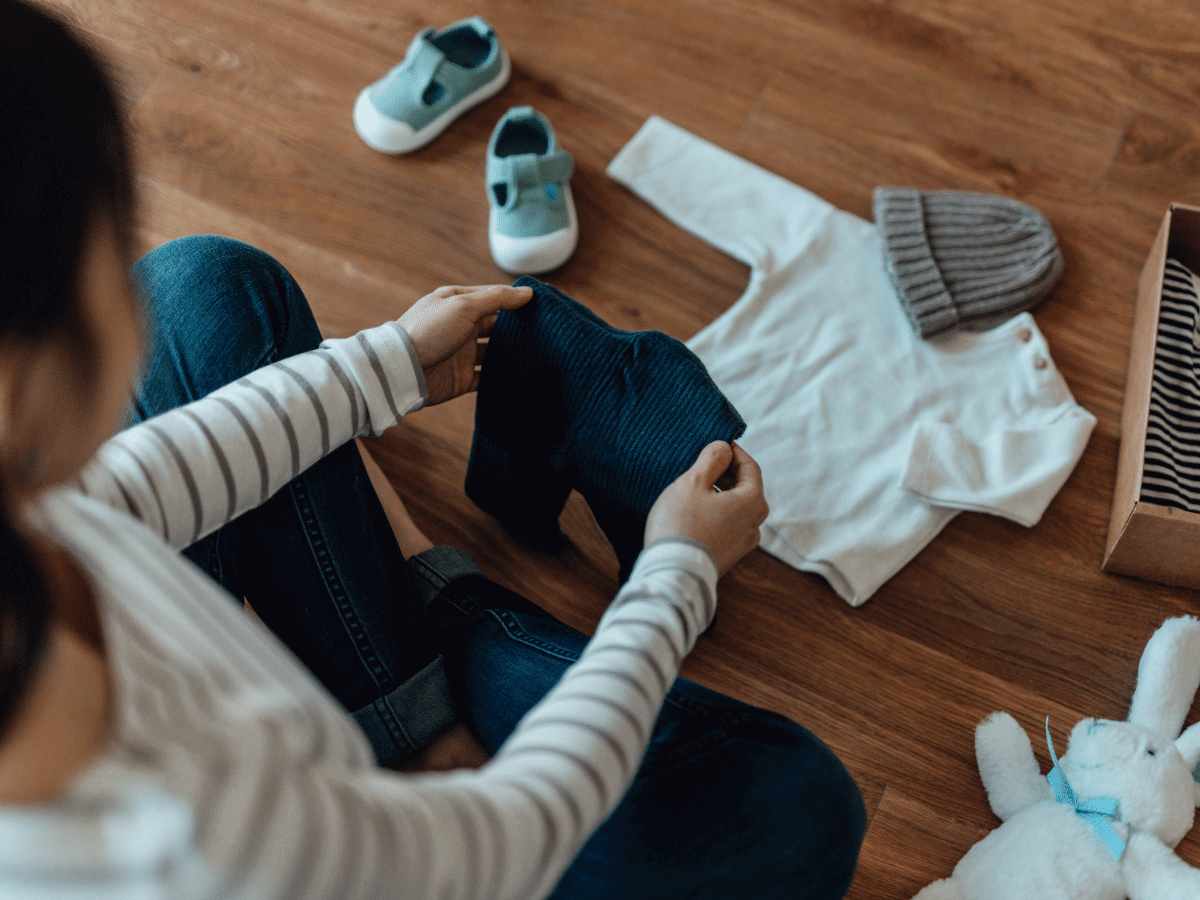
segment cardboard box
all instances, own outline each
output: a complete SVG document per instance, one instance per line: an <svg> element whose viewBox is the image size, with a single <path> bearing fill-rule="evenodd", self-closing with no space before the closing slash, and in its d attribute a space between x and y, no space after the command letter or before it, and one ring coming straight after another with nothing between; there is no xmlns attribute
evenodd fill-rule
<svg viewBox="0 0 1200 900"><path fill-rule="evenodd" d="M1200 207L1172 203L1166 214L1138 282L1134 323L1121 424L1121 438L1118 467L1103 570L1130 575L1170 584L1200 588L1200 514L1140 500L1153 372L1165 262L1169 256L1200 273Z"/></svg>

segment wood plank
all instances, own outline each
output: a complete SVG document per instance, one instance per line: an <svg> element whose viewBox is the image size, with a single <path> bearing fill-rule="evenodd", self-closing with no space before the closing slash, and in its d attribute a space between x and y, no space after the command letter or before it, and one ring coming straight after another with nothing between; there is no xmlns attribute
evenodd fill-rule
<svg viewBox="0 0 1200 900"><path fill-rule="evenodd" d="M1199 84L1195 35L1200 28L1200 13L1193 4L1159 0L1145 3L1101 2L1090 5L1082 17L1080 5L1072 0L1022 0L992 4L966 4L948 0L902 0L892 8L957 29L966 34L979 35L990 44L1003 48L1009 57L1026 60L1022 65L1039 73L1031 80L1059 98L1076 98L1106 92L1116 98L1154 99L1186 104L1194 101Z"/></svg>
<svg viewBox="0 0 1200 900"><path fill-rule="evenodd" d="M340 108L282 109L249 105L240 94L194 73L168 68L138 106L139 158L147 177L247 219L256 219L309 245L322 245L362 269L421 286L421 294L441 284L508 282L511 278L492 263L487 246L481 148L491 127L492 102L473 112L478 135L457 135L457 147L442 147L439 156L385 157L361 145ZM683 337L692 334L733 301L745 284L745 268L708 248L680 249L693 243L687 236L668 231L661 242L668 256L690 261L666 282L659 275L665 263L631 227L603 230L606 224L636 206L638 220L657 216L602 173L610 157L588 156L584 146L573 186L580 213L583 247L568 269L551 276L559 286L589 303L617 326L633 329L652 327ZM626 116L612 154L641 122ZM626 273L624 281L601 276L612 269ZM601 103L594 113L597 123L611 105ZM223 128L230 119L246 125L232 132ZM345 198L340 204L327 203L329 195ZM569 130L561 138L570 147Z"/></svg>
<svg viewBox="0 0 1200 900"><path fill-rule="evenodd" d="M650 3L626 0L596 4L578 2L537 4L535 13L524 0L504 0L487 4L481 9L511 52L516 69L541 85L547 97L554 97L564 86L564 78L582 77L604 93L637 110L639 120L661 109L665 98L669 98L679 124L731 140L769 75L774 63L757 52L753 40L745 41L744 12L732 4ZM438 25L481 12L479 5L451 4L425 0L404 5L423 24ZM395 18L395 4L371 0L361 6L384 23ZM404 48L415 29L392 29L391 53ZM729 43L737 43L739 52L730 52Z"/></svg>
<svg viewBox="0 0 1200 900"><path fill-rule="evenodd" d="M932 881L950 876L956 863L974 843L986 836L990 829L955 817L906 795L900 790L889 787L871 824L854 880L845 900L872 900L876 898L910 898Z"/></svg>
<svg viewBox="0 0 1200 900"><path fill-rule="evenodd" d="M1110 110L1105 120L1069 115L1032 93L1008 90L998 97L996 86L982 79L957 81L900 56L879 55L869 42L842 41L822 53L805 53L790 62L788 73L777 73L764 91L735 150L800 183L844 209L870 219L870 190L878 184L903 184L925 189L945 188L1002 193L1019 199L1053 197L1098 183L1114 153L1132 108Z"/></svg>
<svg viewBox="0 0 1200 900"><path fill-rule="evenodd" d="M168 183L142 178L139 184L142 225L138 234L144 251L175 238L193 234L218 234L241 240L265 250L285 265L301 286L325 337L342 337L400 315L428 290L429 286L341 256L323 245L307 243L261 222L200 199Z"/></svg>

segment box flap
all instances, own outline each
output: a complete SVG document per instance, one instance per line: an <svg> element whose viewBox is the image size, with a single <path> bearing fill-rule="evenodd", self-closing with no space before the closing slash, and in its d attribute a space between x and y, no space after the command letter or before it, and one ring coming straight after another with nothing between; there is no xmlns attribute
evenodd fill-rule
<svg viewBox="0 0 1200 900"><path fill-rule="evenodd" d="M1131 575L1163 583L1195 588L1200 587L1200 514L1139 502L1134 507L1114 546L1106 556L1103 566L1105 571Z"/></svg>
<svg viewBox="0 0 1200 900"><path fill-rule="evenodd" d="M1128 359L1126 385L1121 418L1121 433L1117 471L1105 555L1106 564L1139 498L1149 411L1150 388L1152 375L1164 268L1177 205L1173 203L1164 215L1159 231L1138 279L1133 328Z"/></svg>

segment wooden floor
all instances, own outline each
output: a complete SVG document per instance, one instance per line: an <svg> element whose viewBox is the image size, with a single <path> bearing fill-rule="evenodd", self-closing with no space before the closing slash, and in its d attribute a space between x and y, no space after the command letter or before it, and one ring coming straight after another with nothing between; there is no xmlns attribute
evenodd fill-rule
<svg viewBox="0 0 1200 900"><path fill-rule="evenodd" d="M1124 718L1141 648L1164 617L1200 611L1198 594L1099 571L1114 480L1135 281L1169 201L1200 202L1200 8L1182 0L524 0L189 0L52 0L95 38L120 75L136 138L145 245L197 231L231 235L265 247L297 274L327 335L342 335L394 316L438 284L507 281L488 256L483 168L487 136L507 107L530 103L547 115L578 164L573 186L580 213L581 248L551 280L622 328L656 328L686 339L732 304L747 284L748 270L671 224L604 174L604 167L648 115L658 114L817 193L845 209L869 218L872 188L881 183L1000 192L1045 211L1062 242L1067 274L1036 317L1076 398L1100 419L1082 461L1039 525L1030 529L983 515L963 514L862 608L850 609L824 582L756 551L722 581L720 622L686 662L684 674L737 697L784 712L810 727L837 750L860 782L872 819L851 898L905 898L949 870L969 846L996 825L977 775L973 726L992 710L1010 710L1032 736L1045 770L1042 722L1050 714L1060 752L1070 726L1084 715ZM415 516L435 539L467 548L492 576L535 599L575 626L590 630L616 587L616 561L578 497L564 519L576 549L545 557L516 546L462 492L474 408L467 399L416 414L372 446ZM354 133L349 115L357 92L401 58L415 31L477 13L490 19L515 61L511 85L416 154L391 159L367 148ZM1200 865L1200 828L1179 849Z"/></svg>

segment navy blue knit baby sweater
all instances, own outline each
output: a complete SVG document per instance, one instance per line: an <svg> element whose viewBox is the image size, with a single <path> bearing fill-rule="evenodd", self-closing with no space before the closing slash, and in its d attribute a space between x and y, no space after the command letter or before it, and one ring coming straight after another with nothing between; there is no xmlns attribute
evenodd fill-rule
<svg viewBox="0 0 1200 900"><path fill-rule="evenodd" d="M526 275L514 284L533 288L533 298L520 309L499 313L484 359L476 404L475 429L466 479L466 494L519 538L547 547L562 542L557 520L573 487L584 496L619 558L621 580L626 578L642 547L646 515L662 490L691 466L704 446L715 440L733 441L745 431L745 422L712 381L701 361L682 343L658 331L626 332L613 328L581 304L552 287Z"/></svg>

